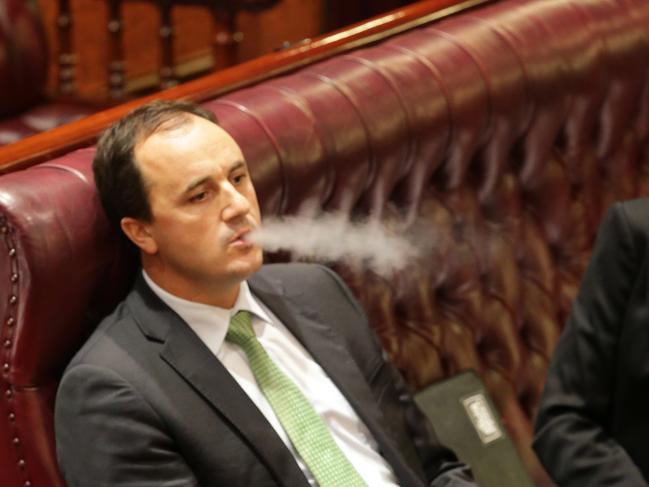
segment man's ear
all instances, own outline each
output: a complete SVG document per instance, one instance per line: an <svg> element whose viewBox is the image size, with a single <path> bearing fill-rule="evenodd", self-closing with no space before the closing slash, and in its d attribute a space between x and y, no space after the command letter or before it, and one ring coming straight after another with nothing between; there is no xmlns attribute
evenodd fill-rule
<svg viewBox="0 0 649 487"><path fill-rule="evenodd" d="M123 217L120 222L121 229L130 240L145 253L152 255L158 252L157 244L150 232L148 223L138 219L130 217Z"/></svg>

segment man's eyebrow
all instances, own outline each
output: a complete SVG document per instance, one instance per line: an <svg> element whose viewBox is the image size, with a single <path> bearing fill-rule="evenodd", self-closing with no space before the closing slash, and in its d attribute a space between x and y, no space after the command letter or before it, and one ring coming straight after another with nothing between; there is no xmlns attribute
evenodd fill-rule
<svg viewBox="0 0 649 487"><path fill-rule="evenodd" d="M232 172L236 170L242 168L240 167L245 167L245 162L242 160L238 160L234 162L230 169L230 172Z"/></svg>
<svg viewBox="0 0 649 487"><path fill-rule="evenodd" d="M206 183L210 178L207 176L200 178L189 183L183 192L183 194L189 193L190 192L196 188Z"/></svg>
<svg viewBox="0 0 649 487"><path fill-rule="evenodd" d="M206 183L210 180L210 176L204 176L189 183L184 190L182 194L187 194L196 188ZM245 167L245 162L242 160L238 160L234 162L229 170L230 173L243 167Z"/></svg>

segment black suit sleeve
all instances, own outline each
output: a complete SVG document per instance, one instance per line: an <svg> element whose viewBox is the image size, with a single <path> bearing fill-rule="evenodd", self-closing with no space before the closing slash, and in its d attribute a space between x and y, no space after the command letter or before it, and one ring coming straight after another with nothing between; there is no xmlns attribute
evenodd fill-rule
<svg viewBox="0 0 649 487"><path fill-rule="evenodd" d="M426 476L428 482L431 487L464 487L475 486L470 468L459 461L453 452L440 443L431 423L415 403L401 375L393 366L389 365L392 370L394 383L399 395L399 399L403 405L405 420Z"/></svg>
<svg viewBox="0 0 649 487"><path fill-rule="evenodd" d="M466 487L475 486L469 467L458 461L454 453L440 443L430 423L415 403L400 372L386 359L386 355L375 333L371 330L364 310L338 275L326 267L321 266L334 280L346 298L354 308L363 326L354 327L356 331L363 330L367 332L355 337L356 344L349 347L356 350L364 350L363 358L372 357L376 364L370 378L371 386L384 381L390 383L390 396L395 397L399 408L385 408L383 412L388 422L397 423L404 422L428 483L432 487ZM377 402L384 404L389 402L385 397L377 398ZM359 344L357 340L362 340L364 344ZM376 386L371 389L377 390Z"/></svg>
<svg viewBox="0 0 649 487"><path fill-rule="evenodd" d="M172 441L163 434L164 428L156 414L129 384L113 372L96 366L78 365L67 371L58 391L55 412L57 451L64 476L69 487L136 486L166 487L195 486L197 482L183 458L174 450Z"/></svg>
<svg viewBox="0 0 649 487"><path fill-rule="evenodd" d="M641 473L625 451L608 433L612 397L615 392L615 378L619 336L640 266L643 235L629 223L624 204L616 204L607 214L601 225L591 260L565 329L561 337L551 363L536 425L534 448L548 471L561 487L606 486L634 487L648 485Z"/></svg>

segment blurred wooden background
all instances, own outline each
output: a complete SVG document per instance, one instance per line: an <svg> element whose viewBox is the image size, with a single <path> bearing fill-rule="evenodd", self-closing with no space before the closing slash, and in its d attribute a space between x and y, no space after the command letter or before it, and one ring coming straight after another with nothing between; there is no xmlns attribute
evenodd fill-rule
<svg viewBox="0 0 649 487"><path fill-rule="evenodd" d="M185 0L181 2L172 1L171 17L174 33L172 54L175 74L181 81L251 59L272 51L342 27L411 2L402 0L282 0L271 8L257 12L238 12L234 19L234 28L229 28L227 19L214 17L210 8ZM111 46L108 25L110 19L109 0L68 0L71 15L70 38L74 69L74 98L83 100L91 104L102 104L111 102L108 70ZM164 54L160 38L161 10L154 0L124 0L121 8L122 30L121 44L124 74L124 98L150 92L160 85L160 69ZM60 1L36 0L46 29L50 59L47 92L52 99L60 96L58 81L59 76L60 32L57 21ZM222 48L213 48L215 37L221 35L225 41ZM234 45L227 45L228 37L235 40Z"/></svg>

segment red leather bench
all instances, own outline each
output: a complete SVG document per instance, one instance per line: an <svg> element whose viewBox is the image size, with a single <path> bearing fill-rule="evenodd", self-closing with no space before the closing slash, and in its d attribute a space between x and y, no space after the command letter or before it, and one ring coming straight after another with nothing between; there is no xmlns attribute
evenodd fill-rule
<svg viewBox="0 0 649 487"><path fill-rule="evenodd" d="M375 45L332 58L204 103L241 145L252 170L265 216L336 210L353 216L369 213L415 222L434 230L426 266L391 280L338 267L363 303L387 351L414 389L473 367L483 378L527 467L539 485L551 484L530 448L531 426L549 360L588 258L598 222L609 202L646 194L649 187L649 4L640 0L568 0L561 2L511 0L491 3L394 36ZM1 285L0 308L0 485L62 485L56 469L52 430L52 405L58 377L73 353L103 315L126 291L135 266L108 227L95 194L90 170L93 148L86 148L0 178Z"/></svg>

